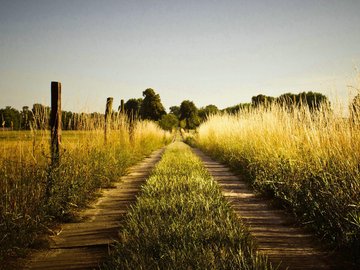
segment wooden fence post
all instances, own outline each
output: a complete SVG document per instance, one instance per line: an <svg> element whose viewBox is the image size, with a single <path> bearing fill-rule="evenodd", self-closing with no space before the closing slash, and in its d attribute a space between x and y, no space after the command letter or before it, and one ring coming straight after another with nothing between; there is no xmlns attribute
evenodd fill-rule
<svg viewBox="0 0 360 270"><path fill-rule="evenodd" d="M111 117L112 112L113 98L108 96L106 104L105 117L105 128L104 133L105 143L107 142L107 138L108 130L110 129Z"/></svg>
<svg viewBox="0 0 360 270"><path fill-rule="evenodd" d="M57 171L58 166L60 162L61 131L62 126L61 115L62 117L61 108L61 82L51 82L51 103L50 122L51 142L50 140L51 161L51 165L49 169L47 182L46 187L46 199L49 200L52 194L53 183L56 178L54 175Z"/></svg>
<svg viewBox="0 0 360 270"><path fill-rule="evenodd" d="M60 157L61 135L62 123L61 118L62 114L61 111L61 82L51 82L51 112L50 117L51 139L51 157L52 165L56 165L59 163Z"/></svg>

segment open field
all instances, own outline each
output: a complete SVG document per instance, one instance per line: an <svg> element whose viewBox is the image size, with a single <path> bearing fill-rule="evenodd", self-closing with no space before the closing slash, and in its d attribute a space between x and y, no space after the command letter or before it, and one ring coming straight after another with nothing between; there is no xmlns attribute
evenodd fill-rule
<svg viewBox="0 0 360 270"><path fill-rule="evenodd" d="M233 168L245 174L259 192L277 198L279 203L296 216L301 223L311 228L327 245L347 251L354 260L359 260L360 248L360 171L359 167L360 153L360 132L358 120L351 121L337 118L330 110L324 108L319 111L310 112L306 107L289 110L277 105L251 110L241 110L237 115L219 115L211 116L205 123L201 125L195 138L195 144L214 157L228 164Z"/></svg>
<svg viewBox="0 0 360 270"><path fill-rule="evenodd" d="M52 168L50 164L50 136L49 131L38 130L17 132L13 131L0 132L0 236L0 261L12 256L21 254L29 247L39 245L33 242L38 236L50 230L49 226L55 222L74 219L75 212L85 206L97 196L99 188L110 186L123 175L128 167L155 149L159 148L168 142L170 138L169 134L159 129L153 122L137 122L130 137L128 124L124 122L122 128L109 132L107 141L104 145L104 130L63 132L60 165ZM50 190L45 189L51 179L52 184Z"/></svg>
<svg viewBox="0 0 360 270"><path fill-rule="evenodd" d="M227 203L218 186L205 169L200 161L184 143L177 142L169 146L164 155L145 185L134 207L130 210L120 231L120 241L115 247L115 253L104 269L156 269L271 269L263 257L257 256L254 247L246 229Z"/></svg>

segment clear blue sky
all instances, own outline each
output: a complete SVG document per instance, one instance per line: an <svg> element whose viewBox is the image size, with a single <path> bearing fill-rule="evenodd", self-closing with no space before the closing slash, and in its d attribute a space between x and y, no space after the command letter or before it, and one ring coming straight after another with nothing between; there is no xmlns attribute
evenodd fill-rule
<svg viewBox="0 0 360 270"><path fill-rule="evenodd" d="M184 99L193 100L198 107L213 103L221 108L250 100L252 96L260 93L275 96L285 92L318 91L327 94L337 91L339 96L347 96L347 85L352 83L360 62L360 0L323 0L319 1L301 0L239 0L235 1L218 0L177 1L165 0L127 1L105 0L101 1L83 0L0 0L0 108L9 105L19 109L24 105L30 106L36 102L50 105L50 81L60 81L63 85L63 110L104 111L106 97L113 96L116 107L122 98L126 100L133 97L141 97L143 91L150 86L160 95L165 107L179 104Z"/></svg>

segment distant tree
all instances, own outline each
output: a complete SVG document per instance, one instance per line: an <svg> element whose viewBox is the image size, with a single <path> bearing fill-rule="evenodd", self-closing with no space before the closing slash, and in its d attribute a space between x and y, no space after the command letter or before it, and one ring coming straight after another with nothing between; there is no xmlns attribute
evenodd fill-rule
<svg viewBox="0 0 360 270"><path fill-rule="evenodd" d="M235 114L239 112L241 110L249 110L253 107L252 103L241 103L239 104L234 106L228 107L222 110L222 112L226 112L230 114Z"/></svg>
<svg viewBox="0 0 360 270"><path fill-rule="evenodd" d="M20 111L21 117L21 129L25 130L29 130L31 128L32 116L32 112L30 111L28 106L23 106L21 113Z"/></svg>
<svg viewBox="0 0 360 270"><path fill-rule="evenodd" d="M194 103L192 101L186 100L182 102L180 106L180 120L185 120L186 122L186 128L189 129L195 129L200 123L200 119L198 115L198 110Z"/></svg>
<svg viewBox="0 0 360 270"><path fill-rule="evenodd" d="M150 88L147 88L143 93L144 99L141 105L140 111L140 115L142 119L147 119L156 121L160 120L162 116L166 114L165 110L161 102L161 100L159 94L156 94L154 90Z"/></svg>
<svg viewBox="0 0 360 270"><path fill-rule="evenodd" d="M14 108L13 108L10 106L6 106L5 109L0 109L0 116L2 127L10 128L15 130L19 130L21 126L21 115L19 111Z"/></svg>
<svg viewBox="0 0 360 270"><path fill-rule="evenodd" d="M180 120L179 123L179 127L183 129L185 129L187 125L186 119L182 119L184 120Z"/></svg>
<svg viewBox="0 0 360 270"><path fill-rule="evenodd" d="M137 99L133 98L131 99L129 99L124 105L125 111L127 115L130 119L135 119L139 117L141 105L143 101L142 97Z"/></svg>
<svg viewBox="0 0 360 270"><path fill-rule="evenodd" d="M286 106L291 106L295 105L298 101L297 95L295 94L289 93L285 93L281 95L275 100L281 105Z"/></svg>
<svg viewBox="0 0 360 270"><path fill-rule="evenodd" d="M169 113L170 114L163 115L160 121L159 122L160 127L166 130L171 131L179 126L179 120L175 114Z"/></svg>
<svg viewBox="0 0 360 270"><path fill-rule="evenodd" d="M73 128L72 123L73 113L70 111L62 111L62 129L65 130L72 130Z"/></svg>
<svg viewBox="0 0 360 270"><path fill-rule="evenodd" d="M286 93L279 96L276 100L279 104L287 107L290 108L295 107L306 106L311 110L309 111L319 110L321 105L322 106L326 106L330 107L330 103L327 97L321 93L313 92L309 91L311 92L303 92L298 94Z"/></svg>
<svg viewBox="0 0 360 270"><path fill-rule="evenodd" d="M93 125L93 129L102 129L103 127L104 115L98 112L94 112L90 114L90 116L92 120Z"/></svg>
<svg viewBox="0 0 360 270"><path fill-rule="evenodd" d="M49 125L50 113L50 107L45 106L41 104L35 103L37 104L33 104L32 112L33 116L33 127L37 129L47 129Z"/></svg>
<svg viewBox="0 0 360 270"><path fill-rule="evenodd" d="M173 106L168 109L170 109L170 113L175 114L173 115L177 116L177 118L180 118L180 107L178 106Z"/></svg>
<svg viewBox="0 0 360 270"><path fill-rule="evenodd" d="M204 107L200 108L198 112L199 118L200 116L201 121L205 121L208 116L211 115L215 114L219 112L219 108L218 110L217 106L211 104Z"/></svg>
<svg viewBox="0 0 360 270"><path fill-rule="evenodd" d="M79 113L75 113L75 111L72 115L71 124L71 129L74 130L79 130L80 128L80 120L79 122L80 115Z"/></svg>
<svg viewBox="0 0 360 270"><path fill-rule="evenodd" d="M303 92L299 94L298 102L305 105L305 104L309 107L310 111L317 110L319 110L321 106L325 106L330 107L330 103L327 97L321 93L313 92L309 91L311 92Z"/></svg>
<svg viewBox="0 0 360 270"><path fill-rule="evenodd" d="M261 95L253 96L252 99L252 104L254 107L263 106L267 107L272 104L275 100L275 98L273 97L260 94Z"/></svg>

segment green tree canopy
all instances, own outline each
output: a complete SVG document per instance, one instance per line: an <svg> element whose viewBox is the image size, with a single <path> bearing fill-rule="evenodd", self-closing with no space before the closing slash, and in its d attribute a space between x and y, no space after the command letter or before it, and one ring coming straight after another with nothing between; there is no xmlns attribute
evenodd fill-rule
<svg viewBox="0 0 360 270"><path fill-rule="evenodd" d="M261 106L268 106L272 104L275 100L275 98L273 97L260 94L261 95L253 96L252 99L252 105L256 107Z"/></svg>
<svg viewBox="0 0 360 270"><path fill-rule="evenodd" d="M29 130L31 127L31 122L33 121L32 112L30 111L28 106L23 106L22 109L21 113L20 111L21 117L21 128L25 130Z"/></svg>
<svg viewBox="0 0 360 270"><path fill-rule="evenodd" d="M276 99L276 101L280 104L288 107L297 106L308 106L311 111L315 110L319 110L322 105L330 106L330 102L326 96L320 93L309 91L311 92L304 92L297 94L287 93L283 94Z"/></svg>
<svg viewBox="0 0 360 270"><path fill-rule="evenodd" d="M164 114L159 122L160 127L166 130L171 131L179 126L179 120L177 116L171 113L168 114L165 115Z"/></svg>
<svg viewBox="0 0 360 270"><path fill-rule="evenodd" d="M211 104L209 105L208 105L199 109L198 114L201 120L201 121L205 121L208 116L211 115L215 114L219 112L219 108L218 110L217 106Z"/></svg>
<svg viewBox="0 0 360 270"><path fill-rule="evenodd" d="M330 106L330 102L326 96L320 93L309 91L311 92L303 92L298 94L288 93L283 94L276 98L270 96L262 95L262 94L252 97L252 106L254 107L263 106L267 107L275 102L281 105L291 109L295 106L299 107L302 106L307 106L311 111L315 110L319 110L322 105Z"/></svg>
<svg viewBox="0 0 360 270"><path fill-rule="evenodd" d="M50 115L50 107L42 105L43 104L34 103L32 109L33 117L34 123L33 121L34 127L34 128L43 129L47 129L49 125Z"/></svg>
<svg viewBox="0 0 360 270"><path fill-rule="evenodd" d="M192 101L186 100L182 102L180 106L180 120L185 120L186 122L186 128L189 129L195 129L200 123L200 119L198 115L198 110L194 103Z"/></svg>
<svg viewBox="0 0 360 270"><path fill-rule="evenodd" d="M141 105L143 101L144 100L141 98L136 99L134 98L131 99L129 99L124 105L125 111L127 115L130 119L135 119L139 116L140 112Z"/></svg>
<svg viewBox="0 0 360 270"><path fill-rule="evenodd" d="M180 117L180 107L178 106L172 106L168 109L170 109L170 113L175 114L173 115L177 116L178 120Z"/></svg>
<svg viewBox="0 0 360 270"><path fill-rule="evenodd" d="M16 130L20 129L21 127L21 115L19 111L14 108L13 108L10 106L6 106L5 109L0 109L0 116L1 126L8 128L12 128Z"/></svg>
<svg viewBox="0 0 360 270"><path fill-rule="evenodd" d="M253 107L252 103L241 103L239 104L234 106L228 107L222 110L224 112L226 112L230 114L235 114L239 112L241 110L249 110Z"/></svg>
<svg viewBox="0 0 360 270"><path fill-rule="evenodd" d="M140 115L142 119L147 119L157 121L164 115L166 114L165 110L161 102L161 100L159 94L156 94L154 90L150 88L149 88L142 92L144 97L140 110Z"/></svg>

